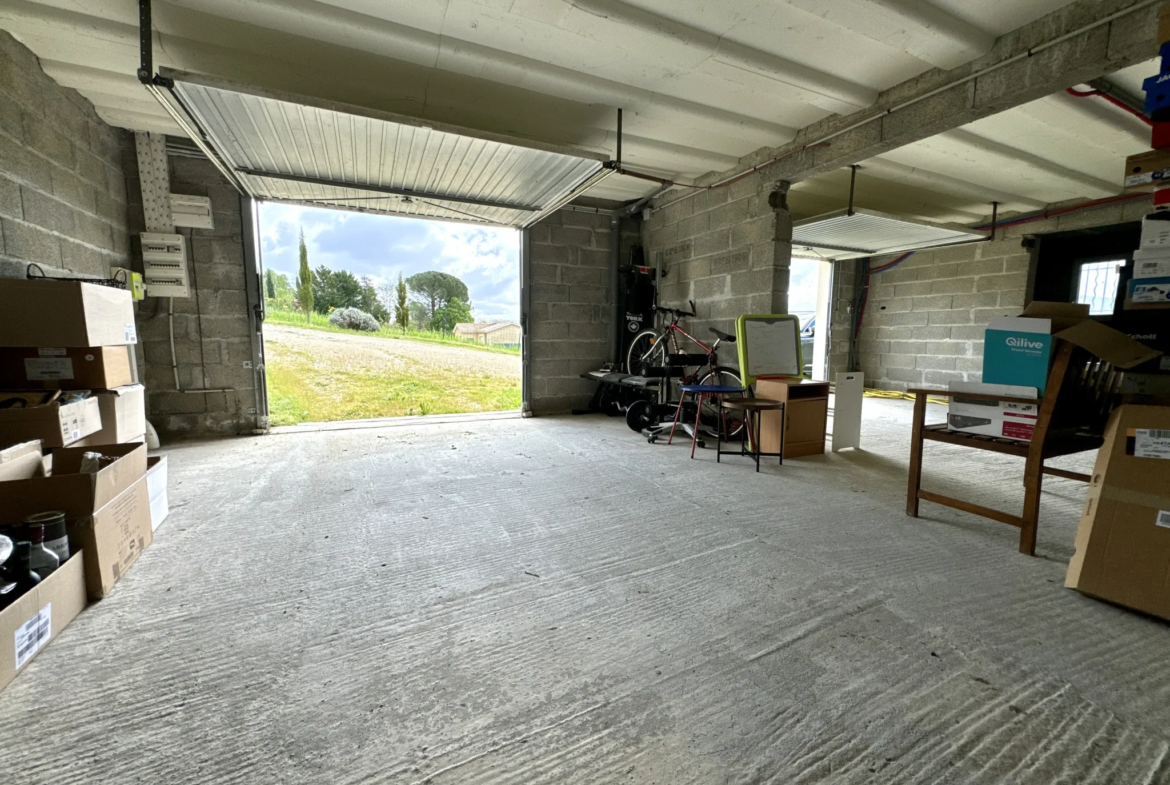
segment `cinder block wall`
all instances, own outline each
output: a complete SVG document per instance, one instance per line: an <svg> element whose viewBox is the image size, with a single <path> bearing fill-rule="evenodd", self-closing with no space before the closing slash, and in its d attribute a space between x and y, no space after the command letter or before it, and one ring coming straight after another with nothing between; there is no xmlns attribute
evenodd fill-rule
<svg viewBox="0 0 1170 785"><path fill-rule="evenodd" d="M87 276L108 276L110 266L127 266L129 256L126 189L122 163L126 155L133 157L132 136L126 131L109 127L98 117L90 103L73 90L63 88L42 72L38 59L7 32L0 30L0 277L24 277L29 263L39 263L47 273L59 275L66 271Z"/></svg>
<svg viewBox="0 0 1170 785"><path fill-rule="evenodd" d="M688 301L695 301L697 317L687 321L687 329L700 338L707 337L709 326L733 332L735 318L746 313L771 313L787 311L788 271L791 231L790 222L777 233L777 214L767 200L776 184L755 174L724 188L682 193L655 205L643 228L648 264L661 263L664 273L659 290L660 305L689 309ZM737 365L732 356L726 364Z"/></svg>
<svg viewBox="0 0 1170 785"><path fill-rule="evenodd" d="M1139 220L1150 208L1146 200L1080 212L999 230L995 241L920 252L890 271L872 275L858 346L860 362L868 386L898 390L916 386L944 387L951 381L981 381L984 330L994 316L1019 314L1031 297L1032 251L1021 243L1025 237ZM834 335L834 356L839 356L842 345L847 353L850 332L848 320ZM853 287L842 287L834 305L851 300ZM875 268L898 257L875 258L871 263Z"/></svg>
<svg viewBox="0 0 1170 785"><path fill-rule="evenodd" d="M529 229L530 281L532 292L530 322L531 404L533 413L539 415L562 413L586 407L597 385L579 377L582 372L596 369L610 359L616 293L611 291L610 236L611 217L609 213L565 208L552 215ZM630 248L641 241L637 219L625 219L621 228L621 264L628 264Z"/></svg>
<svg viewBox="0 0 1170 785"><path fill-rule="evenodd" d="M256 371L243 365L258 362L257 343L250 321L245 286L245 257L240 196L205 158L169 157L171 192L211 197L215 229L179 229L187 241L189 279L193 289L190 297L173 299L175 347L179 368L179 380L183 390L217 388L229 391L212 393L183 392L176 390L171 358L167 299L150 297L138 305L141 365L148 394L148 414L163 438L220 436L244 434L266 425L256 417ZM135 236L145 228L135 159L128 162L131 225ZM136 268L141 270L140 254L136 252Z"/></svg>

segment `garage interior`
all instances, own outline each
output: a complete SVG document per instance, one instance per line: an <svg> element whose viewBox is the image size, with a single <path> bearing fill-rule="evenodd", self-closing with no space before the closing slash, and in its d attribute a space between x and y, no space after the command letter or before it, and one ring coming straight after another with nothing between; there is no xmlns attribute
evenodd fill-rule
<svg viewBox="0 0 1170 785"><path fill-rule="evenodd" d="M170 513L114 587L52 635L0 693L0 755L14 783L251 782L421 783L1170 782L1168 627L1155 613L1064 588L1081 544L1087 480L1110 455L1104 447L1052 459L1055 475L1029 486L1017 456L933 441L915 458L914 389L983 382L988 325L1039 303L1083 304L1085 265L1108 262L1130 272L1162 190L1127 186L1130 157L1162 149L1151 83L1169 27L1162 0L727 0L721 4L659 0L248 0L6 0L0 7L0 278L112 279L120 269L148 274L146 298L134 302L134 377L168 463ZM525 417L413 419L359 428L268 428L256 207L263 199L520 228ZM829 260L817 330L818 380L865 374L859 448L752 463L675 441L650 443L598 405L597 369L620 370L625 322L621 270L640 264L657 272L657 304L695 312L681 323L701 340L748 314L788 314L792 258ZM1140 331L1123 322L1126 278L1115 279L1091 319L1170 354L1165 305L1143 311ZM143 234L181 237L183 293L152 293ZM1032 556L1018 530L978 515L1023 505L1042 494ZM1154 359L1151 386L1123 402L1166 411L1170 364ZM905 491L918 459L924 488L970 501L966 512L925 497L912 518ZM948 420L945 399L918 397L929 423ZM1140 497L1154 505L1169 493L1155 482Z"/></svg>

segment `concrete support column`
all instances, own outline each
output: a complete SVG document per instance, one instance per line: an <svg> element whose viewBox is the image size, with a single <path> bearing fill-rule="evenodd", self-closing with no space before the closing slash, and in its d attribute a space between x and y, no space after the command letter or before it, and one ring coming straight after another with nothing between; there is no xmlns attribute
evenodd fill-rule
<svg viewBox="0 0 1170 785"><path fill-rule="evenodd" d="M768 202L773 212L774 220L771 296L771 313L788 313L788 295L789 291L793 228L787 200L790 183L786 181L779 181L769 195Z"/></svg>

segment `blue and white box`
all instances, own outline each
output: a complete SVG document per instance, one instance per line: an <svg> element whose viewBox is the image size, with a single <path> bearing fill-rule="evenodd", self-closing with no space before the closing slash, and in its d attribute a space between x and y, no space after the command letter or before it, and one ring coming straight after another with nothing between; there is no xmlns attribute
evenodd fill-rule
<svg viewBox="0 0 1170 785"><path fill-rule="evenodd" d="M1170 277L1134 279L1129 282L1126 306L1155 306L1159 305L1170 307Z"/></svg>
<svg viewBox="0 0 1170 785"><path fill-rule="evenodd" d="M1041 397L1044 393L1048 375L1053 343L1052 320L1047 318L1013 317L995 317L990 323L985 333L982 383L1032 387L1036 388Z"/></svg>

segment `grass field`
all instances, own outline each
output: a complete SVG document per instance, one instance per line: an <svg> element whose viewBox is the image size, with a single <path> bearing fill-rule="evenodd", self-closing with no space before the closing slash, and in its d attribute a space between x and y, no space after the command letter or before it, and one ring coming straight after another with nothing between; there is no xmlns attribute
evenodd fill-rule
<svg viewBox="0 0 1170 785"><path fill-rule="evenodd" d="M269 319L264 328L271 425L278 425L401 416L517 410L521 406L520 360L516 353L488 351L469 342L411 340L374 333L362 333L327 327L284 326Z"/></svg>
<svg viewBox="0 0 1170 785"><path fill-rule="evenodd" d="M487 346L446 333L417 330L410 327L405 333L396 327L385 326L378 332L360 332L341 328L329 323L327 315L312 313L308 325L303 313L274 308L270 300L266 309L265 324L288 326L352 335L376 336L389 339L414 341L463 347L486 352L520 356L520 347Z"/></svg>

